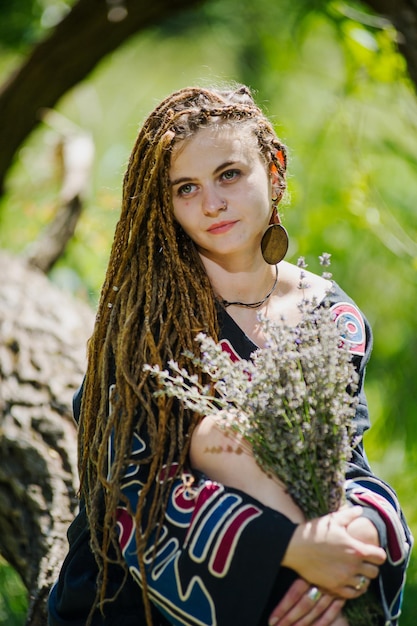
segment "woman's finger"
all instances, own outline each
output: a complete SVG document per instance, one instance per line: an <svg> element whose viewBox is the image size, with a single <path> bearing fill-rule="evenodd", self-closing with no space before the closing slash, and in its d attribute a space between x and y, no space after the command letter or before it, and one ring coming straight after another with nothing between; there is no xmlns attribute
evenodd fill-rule
<svg viewBox="0 0 417 626"><path fill-rule="evenodd" d="M342 591L343 595L343 598L350 599L355 599L367 592L370 584L371 580L365 576L359 575L354 578L351 585L344 587Z"/></svg>
<svg viewBox="0 0 417 626"><path fill-rule="evenodd" d="M278 620L288 613L293 608L306 592L310 589L311 585L299 577L290 587L284 596L271 614L269 622L270 626L272 626L278 622Z"/></svg>
<svg viewBox="0 0 417 626"><path fill-rule="evenodd" d="M307 626L316 624L317 620L327 613L330 605L335 601L334 597L327 594L323 594L317 587L309 585L304 581L300 579L293 584L277 607L271 614L269 620L269 626L290 626L295 623L298 626ZM331 624L331 620L329 617L329 621L324 621L323 624ZM329 615L336 615L338 611L334 610ZM339 601L340 607L343 606L343 601Z"/></svg>
<svg viewBox="0 0 417 626"><path fill-rule="evenodd" d="M360 575L364 576L369 579L373 579L378 577L380 568L377 566L371 563L364 561L361 568L360 572L358 572L358 575Z"/></svg>
<svg viewBox="0 0 417 626"><path fill-rule="evenodd" d="M342 614L342 609L344 605L344 601L340 599L334 599L327 609L314 624L314 626L349 626L349 624Z"/></svg>

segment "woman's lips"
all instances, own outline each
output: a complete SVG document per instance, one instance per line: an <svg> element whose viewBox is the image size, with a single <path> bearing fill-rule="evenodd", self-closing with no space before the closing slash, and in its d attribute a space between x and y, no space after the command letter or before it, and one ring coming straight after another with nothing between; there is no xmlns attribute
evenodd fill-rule
<svg viewBox="0 0 417 626"><path fill-rule="evenodd" d="M207 230L209 233L214 234L222 234L229 231L237 222L237 220L235 221L225 221L213 224Z"/></svg>

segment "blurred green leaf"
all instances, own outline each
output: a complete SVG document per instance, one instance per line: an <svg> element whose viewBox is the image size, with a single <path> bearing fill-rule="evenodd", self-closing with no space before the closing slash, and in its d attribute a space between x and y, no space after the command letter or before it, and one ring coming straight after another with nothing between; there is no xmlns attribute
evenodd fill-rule
<svg viewBox="0 0 417 626"><path fill-rule="evenodd" d="M0 557L0 626L23 626L26 620L26 615L28 604L27 594L20 579L14 570Z"/></svg>

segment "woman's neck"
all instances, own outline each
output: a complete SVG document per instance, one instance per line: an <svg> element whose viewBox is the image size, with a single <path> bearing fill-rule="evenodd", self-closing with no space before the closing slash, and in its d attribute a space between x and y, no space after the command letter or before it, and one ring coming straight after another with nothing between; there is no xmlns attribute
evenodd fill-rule
<svg viewBox="0 0 417 626"><path fill-rule="evenodd" d="M244 303L255 304L262 302L266 297L271 295L271 290L276 287L277 279L277 270L275 266L268 265L262 260L250 260L246 264L229 262L221 265L203 256L202 261L214 290L216 295L229 306L233 303L238 303L244 307Z"/></svg>

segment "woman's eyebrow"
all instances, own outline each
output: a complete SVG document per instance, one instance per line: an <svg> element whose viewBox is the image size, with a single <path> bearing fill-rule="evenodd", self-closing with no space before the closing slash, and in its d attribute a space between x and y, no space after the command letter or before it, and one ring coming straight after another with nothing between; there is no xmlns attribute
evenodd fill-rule
<svg viewBox="0 0 417 626"><path fill-rule="evenodd" d="M186 182L189 182L194 179L191 177L181 177L170 181L172 187L173 186Z"/></svg>
<svg viewBox="0 0 417 626"><path fill-rule="evenodd" d="M227 161L218 166L214 171L215 174L222 170L223 169L231 166L232 165L236 164L236 160L230 160L228 161Z"/></svg>
<svg viewBox="0 0 417 626"><path fill-rule="evenodd" d="M170 181L172 186L174 186L185 182L189 182L193 180L194 180L195 177L191 176L184 176ZM223 162L223 163L216 167L213 173L216 174L223 169L231 166L232 165L236 164L237 160L231 160L229 161Z"/></svg>

